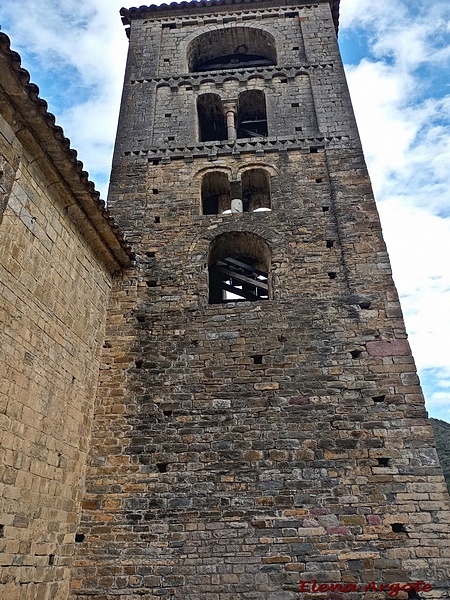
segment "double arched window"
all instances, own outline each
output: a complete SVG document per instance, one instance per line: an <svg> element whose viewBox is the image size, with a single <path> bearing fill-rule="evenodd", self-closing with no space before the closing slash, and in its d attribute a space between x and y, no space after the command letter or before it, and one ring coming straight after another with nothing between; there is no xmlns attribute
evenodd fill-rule
<svg viewBox="0 0 450 600"><path fill-rule="evenodd" d="M252 168L246 170L242 173L241 180L230 182L228 174L221 171L210 171L202 177L201 187L202 214L207 215L235 212L255 212L271 210L270 177L268 172L262 168Z"/></svg>
<svg viewBox="0 0 450 600"><path fill-rule="evenodd" d="M218 94L212 93L201 94L197 100L197 109L199 128L199 141L203 142L210 141L221 141L253 137L263 137L268 135L268 127L265 95L262 90L248 90L240 93L237 100L224 102Z"/></svg>
<svg viewBox="0 0 450 600"><path fill-rule="evenodd" d="M267 243L258 236L249 232L229 232L219 236L210 244L209 261L209 304L217 304L244 301L262 301L270 298L270 289L269 276L271 261L271 253Z"/></svg>

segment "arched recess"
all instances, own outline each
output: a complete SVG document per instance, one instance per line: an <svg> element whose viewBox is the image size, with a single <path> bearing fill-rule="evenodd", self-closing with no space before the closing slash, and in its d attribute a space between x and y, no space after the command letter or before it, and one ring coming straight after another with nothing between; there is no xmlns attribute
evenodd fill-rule
<svg viewBox="0 0 450 600"><path fill-rule="evenodd" d="M212 93L206 93L199 96L197 100L197 110L199 126L199 141L203 142L208 141L218 141L227 139L227 131L225 114L223 108L221 99L219 95Z"/></svg>
<svg viewBox="0 0 450 600"><path fill-rule="evenodd" d="M205 32L192 40L187 49L187 58L189 71L194 72L247 67L276 65L277 59L275 40L271 34L261 29L246 27L229 27Z"/></svg>
<svg viewBox="0 0 450 600"><path fill-rule="evenodd" d="M271 262L271 251L266 242L258 236L249 232L229 232L220 235L211 242L209 254L209 304L217 304L244 301L261 301L269 299L271 295L269 277Z"/></svg>
<svg viewBox="0 0 450 600"><path fill-rule="evenodd" d="M202 209L202 214L206 215L215 214L220 214L231 208L231 197L230 184L228 176L226 173L219 171L210 171L205 174L202 179L201 189Z"/></svg>
<svg viewBox="0 0 450 600"><path fill-rule="evenodd" d="M267 211L272 210L270 187L270 179L269 174L265 169L259 168L245 170L241 176L242 188L242 192L243 208L244 212Z"/></svg>
<svg viewBox="0 0 450 600"><path fill-rule="evenodd" d="M261 137L268 135L268 130L266 104L265 95L262 90L251 89L253 90L247 90L241 93L238 98L237 109L237 138Z"/></svg>

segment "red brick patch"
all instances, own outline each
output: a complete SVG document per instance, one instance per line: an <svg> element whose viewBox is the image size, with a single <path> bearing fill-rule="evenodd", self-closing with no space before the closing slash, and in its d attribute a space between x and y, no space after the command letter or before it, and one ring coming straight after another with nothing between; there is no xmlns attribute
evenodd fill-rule
<svg viewBox="0 0 450 600"><path fill-rule="evenodd" d="M371 341L366 344L367 351L370 356L378 357L401 356L406 356L411 354L410 346L406 339L396 339L398 340L386 341Z"/></svg>

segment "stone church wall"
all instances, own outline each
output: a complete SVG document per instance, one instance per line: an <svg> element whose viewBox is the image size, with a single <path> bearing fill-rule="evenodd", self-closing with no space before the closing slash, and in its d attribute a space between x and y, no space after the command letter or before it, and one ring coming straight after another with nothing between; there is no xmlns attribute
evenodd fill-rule
<svg viewBox="0 0 450 600"><path fill-rule="evenodd" d="M84 475L99 368L99 350L103 342L105 318L112 278L110 270L86 238L87 220L70 191L15 107L2 95L0 126L1 207L0 238L0 533L0 597L5 600L62 600L67 597L70 573L84 482ZM45 137L49 130L44 126L40 133Z"/></svg>

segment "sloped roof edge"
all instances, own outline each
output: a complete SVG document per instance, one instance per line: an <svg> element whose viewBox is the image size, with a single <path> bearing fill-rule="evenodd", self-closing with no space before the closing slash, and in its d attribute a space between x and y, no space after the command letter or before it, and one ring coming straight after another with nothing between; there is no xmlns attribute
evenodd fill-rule
<svg viewBox="0 0 450 600"><path fill-rule="evenodd" d="M192 1L173 2L169 4L153 5L134 7L127 9L123 7L120 11L124 25L129 25L133 19L147 18L154 13L163 13L169 11L187 12L190 14L196 10L204 10L214 12L215 8L228 7L232 10L240 6L243 10L257 8L257 4L270 7L278 7L303 4L312 4L303 0L297 0L294 2L287 0L201 0L194 0ZM340 0L327 0L330 5L336 30L338 32L339 18L339 12Z"/></svg>
<svg viewBox="0 0 450 600"><path fill-rule="evenodd" d="M0 31L0 55L9 67L23 93L21 98L15 95L13 101L16 107L30 127L33 134L45 150L55 167L70 190L89 222L89 226L95 231L121 268L128 267L133 257L131 247L124 239L116 223L106 208L105 202L100 199L100 194L95 188L95 184L89 180L89 174L83 168L83 164L77 157L77 151L70 146L70 140L65 136L62 128L56 124L55 116L48 111L48 105L46 101L39 97L39 87L30 81L30 73L21 66L21 58L19 54L11 49L10 40L6 34ZM21 111L18 105L22 101L30 103L35 111L29 112ZM37 119L41 121L44 127L40 129L36 126Z"/></svg>

